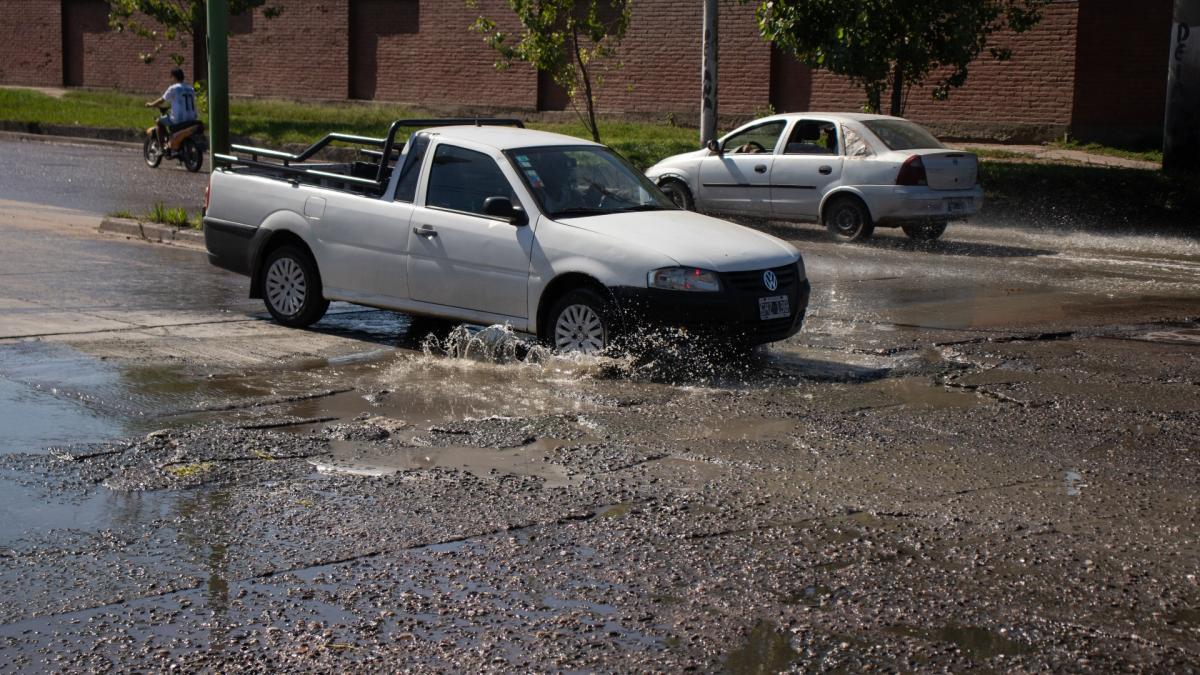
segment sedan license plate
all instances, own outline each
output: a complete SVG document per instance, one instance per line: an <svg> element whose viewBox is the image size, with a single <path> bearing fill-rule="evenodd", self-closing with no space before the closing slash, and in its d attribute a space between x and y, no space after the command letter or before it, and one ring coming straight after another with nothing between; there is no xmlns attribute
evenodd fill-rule
<svg viewBox="0 0 1200 675"><path fill-rule="evenodd" d="M787 295L759 298L760 320L767 320L787 317L790 315L789 300Z"/></svg>
<svg viewBox="0 0 1200 675"><path fill-rule="evenodd" d="M947 212L952 213L961 212L966 210L967 200L963 198L949 198L945 200Z"/></svg>

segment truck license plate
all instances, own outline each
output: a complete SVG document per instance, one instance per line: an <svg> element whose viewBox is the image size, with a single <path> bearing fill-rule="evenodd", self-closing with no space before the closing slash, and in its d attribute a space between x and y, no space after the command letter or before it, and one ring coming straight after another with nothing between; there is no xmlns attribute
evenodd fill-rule
<svg viewBox="0 0 1200 675"><path fill-rule="evenodd" d="M945 200L947 209L949 213L961 212L966 209L967 200L962 198L950 198Z"/></svg>
<svg viewBox="0 0 1200 675"><path fill-rule="evenodd" d="M760 317L761 321L786 317L790 315L789 300L787 295L779 296L764 297L759 299Z"/></svg>

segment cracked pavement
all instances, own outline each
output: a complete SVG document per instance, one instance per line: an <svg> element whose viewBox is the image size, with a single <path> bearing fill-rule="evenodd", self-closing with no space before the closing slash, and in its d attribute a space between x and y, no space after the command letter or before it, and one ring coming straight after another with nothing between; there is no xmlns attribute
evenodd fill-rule
<svg viewBox="0 0 1200 675"><path fill-rule="evenodd" d="M1200 246L1193 240L1060 234L987 224L951 227L945 244L921 247L884 233L871 245L837 246L812 227L769 226L803 250L815 290L810 318L798 336L736 363L659 344L634 359L562 358L520 346L504 331L434 342L399 315L340 305L312 331L274 326L245 294L245 280L208 267L201 253L95 235L95 214L3 201L0 205L0 543L0 669L7 671L197 670L227 672L658 671L1200 671L1200 350Z"/></svg>

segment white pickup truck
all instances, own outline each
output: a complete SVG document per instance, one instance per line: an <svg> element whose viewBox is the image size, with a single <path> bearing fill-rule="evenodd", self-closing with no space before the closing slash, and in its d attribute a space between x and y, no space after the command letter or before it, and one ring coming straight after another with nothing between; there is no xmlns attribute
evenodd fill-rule
<svg viewBox="0 0 1200 675"><path fill-rule="evenodd" d="M608 147L566 136L524 129L518 120L398 120L383 139L331 134L299 154L235 145L231 155L217 155L206 196L205 239L211 263L250 277L250 297L262 298L276 321L299 328L320 320L331 299L474 324L507 324L563 351L598 352L645 327L680 326L750 346L783 339L799 331L809 299L809 286L799 251L777 238L734 224L678 208L639 172ZM332 141L359 144L367 159L338 163L313 160ZM395 138L401 128L418 128L401 147Z"/></svg>

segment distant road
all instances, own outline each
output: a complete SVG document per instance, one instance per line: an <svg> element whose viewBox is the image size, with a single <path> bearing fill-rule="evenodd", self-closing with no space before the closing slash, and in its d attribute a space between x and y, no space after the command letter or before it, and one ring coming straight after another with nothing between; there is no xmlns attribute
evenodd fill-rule
<svg viewBox="0 0 1200 675"><path fill-rule="evenodd" d="M203 193L207 180L208 156L201 172L191 175L175 161L164 160L157 169L150 169L142 160L140 147L133 144L95 144L54 137L45 140L14 134L0 134L0 199L46 204L85 211L102 215L116 211L147 212L158 200L169 206L182 206L195 213L203 206Z"/></svg>

